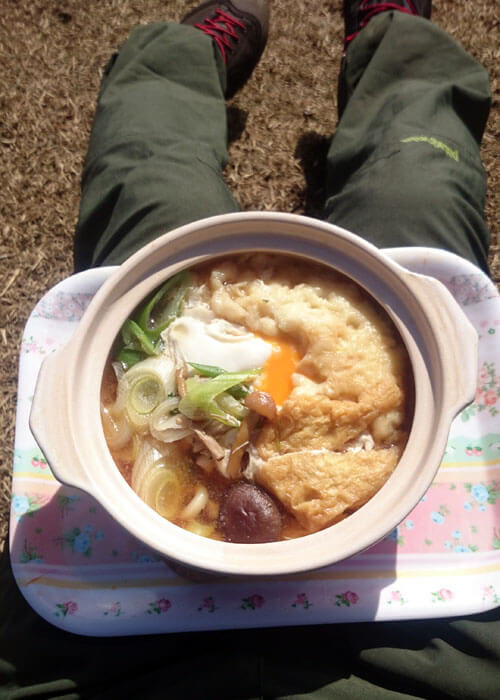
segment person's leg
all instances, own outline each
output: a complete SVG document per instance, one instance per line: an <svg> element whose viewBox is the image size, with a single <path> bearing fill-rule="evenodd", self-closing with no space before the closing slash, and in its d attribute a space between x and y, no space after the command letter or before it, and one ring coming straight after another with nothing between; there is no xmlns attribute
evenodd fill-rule
<svg viewBox="0 0 500 700"><path fill-rule="evenodd" d="M227 160L227 134L225 98L233 95L247 80L259 59L267 40L269 13L268 0L210 0L195 8L180 23L158 23L137 28L108 66L101 87L82 179L82 195L74 245L75 269L82 270L89 266L120 263L145 244L177 226L209 216L235 211L239 208L221 176Z"/></svg>
<svg viewBox="0 0 500 700"><path fill-rule="evenodd" d="M147 242L177 226L206 216L237 210L238 206L224 183L221 172L226 162L226 108L223 91L223 64L208 37L190 27L173 24L160 23L136 28L117 56L102 84L83 174L81 204L74 245L75 269L80 270L95 265L120 263Z"/></svg>
<svg viewBox="0 0 500 700"><path fill-rule="evenodd" d="M349 44L342 66L339 87L339 106L341 117L328 154L326 219L350 230L381 247L404 246L430 246L450 250L476 263L486 270L489 233L484 218L486 179L479 152L480 142L489 111L490 97L488 78L483 68L438 27L428 20L400 12L385 12L371 16L367 24ZM344 2L346 6L360 3Z"/></svg>
<svg viewBox="0 0 500 700"><path fill-rule="evenodd" d="M326 205L327 219L366 238L380 247L426 245L450 250L487 269L488 233L483 214L486 182L478 151L489 108L489 87L486 72L440 29L425 19L394 11L375 14L349 45L343 62L339 86L340 122L328 153L328 196ZM326 684L320 696L351 698L492 698L500 695L500 609L474 616L452 619L359 624L321 630L324 635L345 635L344 674ZM317 662L315 669L331 667L326 659Z"/></svg>

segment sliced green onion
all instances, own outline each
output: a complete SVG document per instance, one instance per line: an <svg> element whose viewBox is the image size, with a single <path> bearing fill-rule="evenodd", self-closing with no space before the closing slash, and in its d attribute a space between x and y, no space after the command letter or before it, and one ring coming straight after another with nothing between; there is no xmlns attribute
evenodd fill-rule
<svg viewBox="0 0 500 700"><path fill-rule="evenodd" d="M134 385L136 381L143 377L154 377L165 388L165 398L175 390L175 366L173 360L164 354L157 356L148 358L138 363L123 375L122 380L127 384L129 388Z"/></svg>
<svg viewBox="0 0 500 700"><path fill-rule="evenodd" d="M146 438L141 442L133 467L131 477L131 485L133 490L137 493L139 497L144 498L144 484L149 473L158 468L165 466L165 459L163 454L150 442Z"/></svg>
<svg viewBox="0 0 500 700"><path fill-rule="evenodd" d="M149 429L152 436L158 440L167 443L177 441L192 434L193 431L189 419L178 413L173 413L177 408L179 397L174 398L168 398L159 405L156 408L151 415L149 423Z"/></svg>
<svg viewBox="0 0 500 700"><path fill-rule="evenodd" d="M138 321L139 326L153 339L157 339L161 333L176 317L180 315L184 298L189 288L190 278L189 272L185 270L170 278L154 295L141 312Z"/></svg>
<svg viewBox="0 0 500 700"><path fill-rule="evenodd" d="M202 376L212 378L220 375L226 373L226 370L216 366L200 364L192 362L187 363L196 370L196 372Z"/></svg>
<svg viewBox="0 0 500 700"><path fill-rule="evenodd" d="M138 351L141 351L150 356L160 354L160 350L156 346L153 341L149 336L136 322L129 318L122 327L122 336L125 348Z"/></svg>
<svg viewBox="0 0 500 700"><path fill-rule="evenodd" d="M141 361L144 357L144 353L130 348L122 347L117 356L117 359L121 366L125 371L129 369L134 365Z"/></svg>
<svg viewBox="0 0 500 700"><path fill-rule="evenodd" d="M180 315L185 295L189 289L190 277L189 272L183 271L167 281L153 296L134 319L130 318L126 320L121 329L122 345L116 356L118 360L126 370L147 357L160 354L162 345L161 334L168 326L176 316Z"/></svg>
<svg viewBox="0 0 500 700"><path fill-rule="evenodd" d="M133 410L142 415L151 413L160 403L164 397L164 390L163 386L159 381L157 377L151 376L144 376L137 380L133 385L130 391L129 398L129 403Z"/></svg>
<svg viewBox="0 0 500 700"><path fill-rule="evenodd" d="M172 397L168 396L161 404L156 407L151 417L150 424L154 429L160 431L164 429L167 423L175 412L178 413L177 408L180 398L179 396Z"/></svg>
<svg viewBox="0 0 500 700"><path fill-rule="evenodd" d="M205 420L214 419L226 425L233 427L239 427L240 420L220 407L215 400L219 395L233 387L249 380L258 374L258 370L243 372L227 372L212 378L204 380L197 377L191 377L186 380L186 394L179 403L179 411L193 420Z"/></svg>
<svg viewBox="0 0 500 700"><path fill-rule="evenodd" d="M182 504L182 495L181 480L174 469L168 467L157 472L148 487L149 492L154 500L154 508L161 516L170 519L176 516Z"/></svg>
<svg viewBox="0 0 500 700"><path fill-rule="evenodd" d="M222 374L227 374L228 372L220 367L189 362L188 364L199 374L204 377L214 378ZM244 385L242 384L231 387L228 391L235 399L244 399L250 390ZM262 369L256 369L255 372L260 373Z"/></svg>
<svg viewBox="0 0 500 700"><path fill-rule="evenodd" d="M146 439L142 443L138 453L132 470L131 483L132 487L137 494L141 498L151 507L164 517L169 518L175 517L181 509L183 504L183 481L182 470L186 461L184 454L173 445L162 445L160 451Z"/></svg>
<svg viewBox="0 0 500 700"><path fill-rule="evenodd" d="M129 443L132 438L132 432L129 424L123 414L118 417L113 416L109 408L101 404L101 415L104 432L108 446L114 450L119 450Z"/></svg>
<svg viewBox="0 0 500 700"><path fill-rule="evenodd" d="M216 398L216 402L219 408L238 419L241 420L249 413L249 409L227 392L224 392Z"/></svg>
<svg viewBox="0 0 500 700"><path fill-rule="evenodd" d="M113 409L114 414L118 415L125 411L130 423L136 431L143 433L148 430L151 411L175 388L175 367L173 361L165 355L150 357L136 364L121 376L118 384L116 400ZM154 384L142 384L142 380L151 380Z"/></svg>

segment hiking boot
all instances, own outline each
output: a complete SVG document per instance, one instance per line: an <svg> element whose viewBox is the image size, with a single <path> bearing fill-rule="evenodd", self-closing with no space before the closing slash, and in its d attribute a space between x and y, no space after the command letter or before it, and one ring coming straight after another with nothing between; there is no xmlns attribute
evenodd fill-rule
<svg viewBox="0 0 500 700"><path fill-rule="evenodd" d="M202 31L212 38L220 51L227 70L227 86L225 92L226 98L231 98L247 81L258 62L266 44L269 26L269 7L268 0L224 0L218 1L208 0L195 8L182 19L180 23L190 25Z"/></svg>
<svg viewBox="0 0 500 700"><path fill-rule="evenodd" d="M348 45L367 24L372 17L384 11L400 11L409 14L420 16L429 19L431 15L432 0L392 0L388 2L373 0L343 0L343 12L345 24L345 32L344 51Z"/></svg>

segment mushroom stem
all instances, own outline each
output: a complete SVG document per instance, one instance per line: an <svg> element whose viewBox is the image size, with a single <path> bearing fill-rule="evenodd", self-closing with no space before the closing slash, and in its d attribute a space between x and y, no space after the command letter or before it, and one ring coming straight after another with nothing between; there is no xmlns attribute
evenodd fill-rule
<svg viewBox="0 0 500 700"><path fill-rule="evenodd" d="M226 469L227 478L234 479L239 478L240 472L241 461L246 448L250 442L251 433L259 420L260 416L256 412L251 412L248 416L244 418L236 435L229 457Z"/></svg>

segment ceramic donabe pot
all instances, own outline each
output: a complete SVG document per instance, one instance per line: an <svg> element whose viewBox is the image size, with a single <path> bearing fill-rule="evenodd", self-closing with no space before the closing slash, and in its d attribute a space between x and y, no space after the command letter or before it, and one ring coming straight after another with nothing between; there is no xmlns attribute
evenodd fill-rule
<svg viewBox="0 0 500 700"><path fill-rule="evenodd" d="M477 334L449 292L436 280L407 271L370 244L351 233L327 223L295 215L256 212L216 216L174 230L144 247L117 269L97 292L69 344L45 359L40 372L30 418L31 429L57 479L90 493L119 523L139 539L162 554L185 565L209 571L233 575L278 575L324 567L370 547L398 525L418 502L431 483L440 463L453 417L474 398L477 369ZM368 291L391 316L408 349L416 387L414 418L407 446L395 471L374 497L347 519L314 534L292 540L261 544L235 544L204 538L173 525L148 507L129 487L114 464L104 438L99 409L101 380L108 353L126 317L154 288L180 270L217 256L247 251L271 251L291 254L326 264L354 279Z"/></svg>

